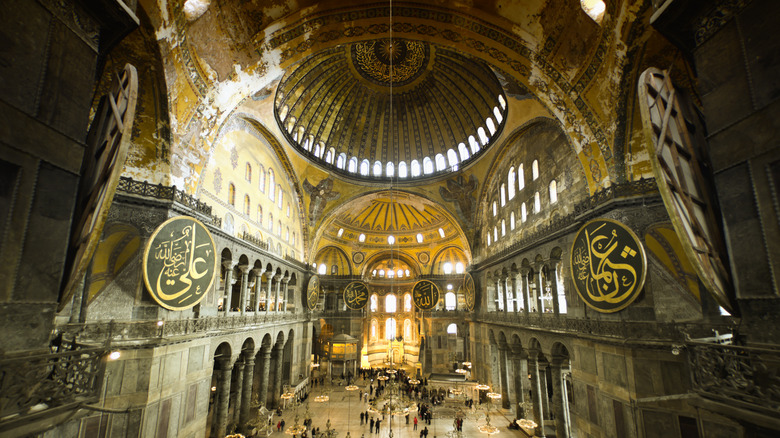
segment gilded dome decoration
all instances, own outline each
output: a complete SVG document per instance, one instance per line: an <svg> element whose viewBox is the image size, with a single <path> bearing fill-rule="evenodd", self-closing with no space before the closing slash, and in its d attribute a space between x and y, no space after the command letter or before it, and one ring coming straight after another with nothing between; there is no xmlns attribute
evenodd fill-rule
<svg viewBox="0 0 780 438"><path fill-rule="evenodd" d="M376 39L338 46L314 53L302 61L283 78L277 90L275 105L275 117L284 136L303 155L331 172L349 177L379 181L392 179L400 181L432 177L455 171L477 159L501 132L506 116L506 97L496 74L485 64L451 49L420 41L401 39Z"/></svg>

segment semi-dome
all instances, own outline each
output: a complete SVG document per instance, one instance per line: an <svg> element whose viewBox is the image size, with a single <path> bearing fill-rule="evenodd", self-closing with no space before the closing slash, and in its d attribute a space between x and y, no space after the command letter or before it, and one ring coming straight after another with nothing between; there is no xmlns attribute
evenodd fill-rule
<svg viewBox="0 0 780 438"><path fill-rule="evenodd" d="M457 170L460 166L477 158L499 134L506 119L506 101L498 78L486 64L447 48L420 41L401 39L378 39L339 46L310 55L284 77L278 88L275 104L276 119L286 138L305 156L331 170L346 176L383 180L419 179Z"/></svg>

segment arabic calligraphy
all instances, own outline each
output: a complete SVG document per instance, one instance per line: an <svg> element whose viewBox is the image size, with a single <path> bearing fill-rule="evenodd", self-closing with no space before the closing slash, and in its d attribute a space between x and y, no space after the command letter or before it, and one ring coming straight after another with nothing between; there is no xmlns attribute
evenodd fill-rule
<svg viewBox="0 0 780 438"><path fill-rule="evenodd" d="M475 306L475 288L474 281L471 275L467 273L464 277L463 284L462 286L464 295L465 301L466 306L469 311L473 311Z"/></svg>
<svg viewBox="0 0 780 438"><path fill-rule="evenodd" d="M575 237L571 252L571 267L574 284L581 299L589 306L600 312L611 313L624 309L637 298L643 287L646 273L646 258L643 246L637 236L622 223L606 219L597 219L587 223L580 229Z"/></svg>
<svg viewBox="0 0 780 438"><path fill-rule="evenodd" d="M149 292L160 305L171 310L182 310L192 307L202 300L213 283L216 270L216 251L212 237L203 224L192 218L183 216L170 219L159 226L152 235L147 244L144 255L143 264L144 281Z"/></svg>
<svg viewBox="0 0 780 438"><path fill-rule="evenodd" d="M412 290L412 295L415 305L421 310L431 310L438 304L439 298L439 290L435 283L428 280L421 280L415 284Z"/></svg>
<svg viewBox="0 0 780 438"><path fill-rule="evenodd" d="M307 304L309 309L312 310L315 308L319 300L320 284L319 277L315 275L310 278L307 289Z"/></svg>
<svg viewBox="0 0 780 438"><path fill-rule="evenodd" d="M368 288L364 282L351 282L344 288L344 300L348 308L354 310L359 310L366 306L369 294Z"/></svg>

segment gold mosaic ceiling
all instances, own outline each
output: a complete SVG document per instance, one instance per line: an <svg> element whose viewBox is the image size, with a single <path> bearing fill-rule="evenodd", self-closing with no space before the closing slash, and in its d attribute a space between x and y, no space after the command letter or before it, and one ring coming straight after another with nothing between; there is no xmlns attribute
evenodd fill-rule
<svg viewBox="0 0 780 438"><path fill-rule="evenodd" d="M311 55L286 74L277 90L275 105L276 119L288 140L307 157L333 172L348 176L380 180L398 176L402 167L406 167L408 178L421 178L440 174L479 157L501 131L506 114L504 93L496 76L487 65L450 49L424 42L400 39L380 39L337 46ZM420 169L417 176L413 170L416 166Z"/></svg>

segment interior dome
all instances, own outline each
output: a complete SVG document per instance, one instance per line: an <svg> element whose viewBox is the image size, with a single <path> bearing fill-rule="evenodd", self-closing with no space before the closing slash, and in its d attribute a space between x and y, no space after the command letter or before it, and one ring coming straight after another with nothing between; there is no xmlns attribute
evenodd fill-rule
<svg viewBox="0 0 780 438"><path fill-rule="evenodd" d="M506 100L498 78L486 64L449 49L420 41L400 39L376 39L339 46L310 55L284 77L277 90L275 105L276 120L287 139L309 159L345 176L376 180L425 178L457 170L462 163L476 160L500 133L506 118Z"/></svg>

